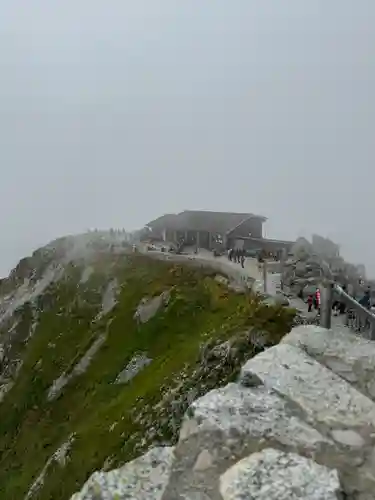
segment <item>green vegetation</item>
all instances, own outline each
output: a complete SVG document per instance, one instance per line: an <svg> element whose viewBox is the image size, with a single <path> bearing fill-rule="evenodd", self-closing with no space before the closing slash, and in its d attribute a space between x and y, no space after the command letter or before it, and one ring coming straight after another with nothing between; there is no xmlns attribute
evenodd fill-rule
<svg viewBox="0 0 375 500"><path fill-rule="evenodd" d="M239 365L201 370L201 375L211 379L206 383L196 377L202 344L214 344L238 337L243 340L245 332L251 327L266 333L269 342L276 343L290 329L294 311L263 305L256 297L230 292L215 280L212 271L179 266L141 256L106 256L93 261L95 271L85 284L80 284L81 265L69 266L63 279L49 287L33 306L27 302L19 312L22 341L31 327L36 307L38 320L35 332L21 352L23 364L13 387L0 405L0 498L19 500L23 498L53 453L74 433L74 440L64 467L53 461L47 472L43 484L33 497L39 500L66 500L79 489L90 474L110 459L111 467L115 467L139 454L156 439L170 441L175 437L168 422L168 408L155 413L155 408L169 390L177 386L184 374L184 389L197 385L197 395L228 381L238 372ZM62 373L69 373L94 341L102 334L106 334L106 340L94 357L86 372L71 379L58 398L52 401L47 400L48 389ZM155 296L168 289L171 293L169 302L148 323L138 325L133 315L142 298ZM117 376L137 352L146 352L152 362L127 384L113 384ZM117 305L105 316L95 320L101 309L102 295L108 283L115 276L120 286ZM155 434L148 432L153 419L165 415ZM252 345L241 351L241 359L255 351Z"/></svg>

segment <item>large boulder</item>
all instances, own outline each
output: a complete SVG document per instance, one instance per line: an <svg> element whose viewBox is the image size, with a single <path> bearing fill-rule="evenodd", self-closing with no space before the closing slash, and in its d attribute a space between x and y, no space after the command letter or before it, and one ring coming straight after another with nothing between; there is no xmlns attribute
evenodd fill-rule
<svg viewBox="0 0 375 500"><path fill-rule="evenodd" d="M221 493L224 500L242 500L246 498L262 500L335 500L342 499L341 490L337 471L328 469L323 466L317 464L313 461L292 453L286 453L272 448L268 448L253 454L240 461L221 476Z"/></svg>
<svg viewBox="0 0 375 500"><path fill-rule="evenodd" d="M232 383L221 389L214 390L202 397L192 404L183 423L180 433L180 438L175 450L175 457L169 484L166 489L164 500L174 500L180 498L204 498L214 499L219 498L220 477L222 473L241 459L268 446L273 446L304 454L310 457L322 457L328 451L334 455L336 446L331 439L325 437L318 431L294 414L293 409L286 401L275 393L267 390L258 378L246 379L245 385Z"/></svg>
<svg viewBox="0 0 375 500"><path fill-rule="evenodd" d="M364 394L375 400L375 342L370 341L352 333L345 327L328 330L318 326L300 326L287 335L282 339L282 343L291 345L299 348L303 350L310 356L315 359L355 387Z"/></svg>
<svg viewBox="0 0 375 500"><path fill-rule="evenodd" d="M291 304L290 303L289 299L283 293L279 292L278 291L275 295L269 296L264 300L265 303L270 306L283 306L287 307Z"/></svg>
<svg viewBox="0 0 375 500"><path fill-rule="evenodd" d="M250 498L257 500L287 499L324 500L373 500L375 488L375 405L370 381L375 375L375 345L351 334L344 329L331 331L312 326L295 328L281 343L262 352L245 363L238 382L232 382L221 388L212 390L194 401L187 410L174 448L153 448L149 453L117 470L109 473L99 472L93 475L82 491L74 500L114 500L118 498L145 498L157 500L218 500ZM210 346L202 354L205 364L214 367L218 359L232 357L230 344Z"/></svg>
<svg viewBox="0 0 375 500"><path fill-rule="evenodd" d="M301 261L300 261L295 264L295 272L297 276L302 277L306 275L307 271L307 266L305 262Z"/></svg>
<svg viewBox="0 0 375 500"><path fill-rule="evenodd" d="M375 403L343 379L313 359L305 351L285 343L265 351L246 363L242 372L242 378L253 376L259 377L267 388L276 390L278 394L290 401L304 420L309 422L325 436L330 438L336 443L336 453L319 463L340 469L345 490L352 495L359 491L361 495L352 498L371 499L370 491L375 489L375 482L373 442L375 435Z"/></svg>
<svg viewBox="0 0 375 500"><path fill-rule="evenodd" d="M95 472L86 483L81 491L73 496L70 500L109 500L126 499L149 500L161 500L170 475L170 469L173 457L173 447L160 447L152 449L143 456L127 464L123 467L109 472Z"/></svg>

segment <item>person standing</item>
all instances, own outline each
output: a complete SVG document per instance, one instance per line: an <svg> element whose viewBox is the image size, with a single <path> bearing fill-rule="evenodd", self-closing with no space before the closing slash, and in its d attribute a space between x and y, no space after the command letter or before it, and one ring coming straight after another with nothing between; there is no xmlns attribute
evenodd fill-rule
<svg viewBox="0 0 375 500"><path fill-rule="evenodd" d="M235 252L235 256L234 261L237 263L239 263L239 250L237 247L234 252Z"/></svg>
<svg viewBox="0 0 375 500"><path fill-rule="evenodd" d="M242 251L241 254L241 267L244 268L245 258L244 251Z"/></svg>
<svg viewBox="0 0 375 500"><path fill-rule="evenodd" d="M314 302L312 294L309 294L307 299L308 311L309 313L313 311L312 310L313 302Z"/></svg>
<svg viewBox="0 0 375 500"><path fill-rule="evenodd" d="M367 309L370 309L371 305L370 292L369 288L364 294L362 298L359 300L359 304L360 304Z"/></svg>
<svg viewBox="0 0 375 500"><path fill-rule="evenodd" d="M320 301L321 297L320 296L320 292L319 288L318 288L315 293L315 302L314 300L315 309L318 310L320 309Z"/></svg>

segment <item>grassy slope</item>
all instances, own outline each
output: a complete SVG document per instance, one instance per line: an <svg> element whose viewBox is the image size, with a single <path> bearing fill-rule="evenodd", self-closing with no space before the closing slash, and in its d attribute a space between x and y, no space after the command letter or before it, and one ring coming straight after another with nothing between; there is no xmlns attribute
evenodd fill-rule
<svg viewBox="0 0 375 500"><path fill-rule="evenodd" d="M213 337L225 339L249 325L255 325L272 333L276 342L290 328L291 316L285 310L261 306L244 295L230 293L215 281L210 272L177 266L139 256L119 257L115 261L113 255L96 263L96 272L85 285L78 285L81 269L71 266L67 273L67 277L49 290L44 299L39 301L40 319L35 333L24 351L22 368L16 383L0 406L0 499L21 500L52 454L74 431L76 436L65 467L53 466L47 475L43 486L35 496L39 500L65 500L82 485L92 471L102 467L106 458L112 456L114 466L134 457L134 436L144 434L144 428L132 418L131 411L141 411L145 404L155 404L161 399L160 386L173 387L180 370L194 370L201 343ZM56 401L47 402L46 395L51 383L64 371L69 371L97 337L107 331L107 340L95 357L86 372L69 383ZM143 297L155 295L173 287L170 304L146 324L138 327L133 318L136 307ZM145 351L154 361L126 385L111 384L136 351ZM112 276L116 276L122 287L118 303L109 314L95 323L91 322L100 310L102 291ZM29 307L24 307L24 323L30 318ZM116 424L113 430L109 430L112 423Z"/></svg>

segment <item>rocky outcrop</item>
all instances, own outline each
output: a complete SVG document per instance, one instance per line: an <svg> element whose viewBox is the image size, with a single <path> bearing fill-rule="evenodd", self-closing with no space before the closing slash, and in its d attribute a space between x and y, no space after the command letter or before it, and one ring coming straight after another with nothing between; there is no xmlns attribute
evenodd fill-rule
<svg viewBox="0 0 375 500"><path fill-rule="evenodd" d="M59 376L53 383L49 389L47 395L48 402L57 398L60 394L62 390L73 378L82 374L86 371L93 358L102 346L106 340L106 334L101 334L92 344L85 353L77 364L75 365L70 373L64 373Z"/></svg>
<svg viewBox="0 0 375 500"><path fill-rule="evenodd" d="M93 474L80 493L73 496L71 500L79 500L82 498L93 500L102 498L115 499L160 500L162 496L169 479L173 457L173 447L161 447L152 449L143 456L129 463L124 468L111 471L107 473L98 472Z"/></svg>
<svg viewBox="0 0 375 500"><path fill-rule="evenodd" d="M339 255L339 246L330 240L314 234L312 238L312 244L303 238L299 238L293 246L287 260L283 263L282 270L282 279L285 287L289 289L292 294L303 293L304 296L314 292L321 281L322 275L334 280L342 285L346 285L349 294L355 296L363 294L367 284L360 284L366 275L366 271L363 265L354 265L347 262Z"/></svg>
<svg viewBox="0 0 375 500"><path fill-rule="evenodd" d="M155 316L162 306L167 306L170 298L170 291L166 291L157 296L150 298L143 298L138 306L136 311L133 317L140 323L146 323Z"/></svg>
<svg viewBox="0 0 375 500"><path fill-rule="evenodd" d="M284 338L281 343L258 354L244 365L238 381L208 392L190 405L183 420L175 448L155 448L139 459L114 472L94 474L80 493L73 496L74 500L93 500L123 498L145 498L144 491L155 491L147 497L163 500L233 500L240 499L373 500L375 488L375 410L373 381L375 366L375 343L357 337L345 330L325 330L315 326L298 326ZM131 485L125 494L121 484Z"/></svg>
<svg viewBox="0 0 375 500"><path fill-rule="evenodd" d="M375 343L354 334L349 335L345 329L335 329L328 332L323 328L316 326L313 331L313 335L309 328L302 327L294 328L291 333L287 335L282 339L282 343L294 346L302 350L349 383L359 391L371 399L375 400Z"/></svg>
<svg viewBox="0 0 375 500"><path fill-rule="evenodd" d="M240 461L227 471L221 478L221 485L220 490L224 500L250 498L262 500L286 500L300 498L306 500L332 500L340 498L340 486L337 471L328 469L317 464L313 461L292 453L286 453L270 448L254 454Z"/></svg>
<svg viewBox="0 0 375 500"><path fill-rule="evenodd" d="M149 365L153 360L149 359L145 353L139 353L133 357L122 371L121 371L116 379L115 383L126 383L133 379L143 368Z"/></svg>
<svg viewBox="0 0 375 500"><path fill-rule="evenodd" d="M318 283L320 283L322 273L320 264L317 259L306 254L300 259L296 257L288 259L285 263L283 269L282 278L284 286L291 290L292 293L296 294L302 291L305 296L315 291Z"/></svg>

